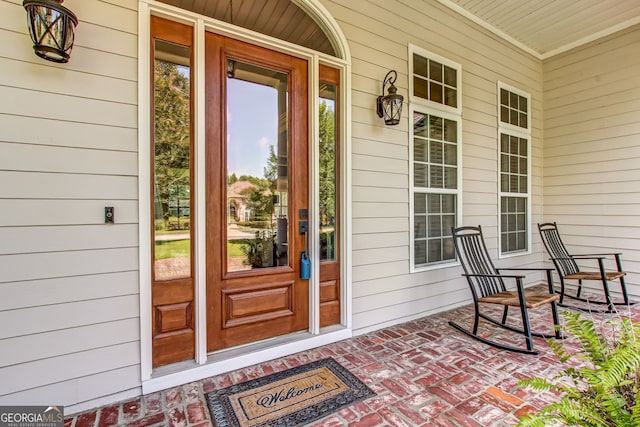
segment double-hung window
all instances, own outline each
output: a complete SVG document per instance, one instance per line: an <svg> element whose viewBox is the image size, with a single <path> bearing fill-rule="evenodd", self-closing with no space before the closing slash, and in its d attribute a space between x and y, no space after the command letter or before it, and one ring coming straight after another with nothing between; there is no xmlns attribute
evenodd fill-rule
<svg viewBox="0 0 640 427"><path fill-rule="evenodd" d="M530 248L530 230L529 223L531 202L530 197L531 189L531 136L531 100L529 94L498 81L498 92L499 176L500 242L500 254L507 255L528 252Z"/></svg>
<svg viewBox="0 0 640 427"><path fill-rule="evenodd" d="M418 271L456 261L451 228L457 226L460 217L461 193L461 71L460 65L411 44L409 48L410 132L410 166L411 248L411 271Z"/></svg>

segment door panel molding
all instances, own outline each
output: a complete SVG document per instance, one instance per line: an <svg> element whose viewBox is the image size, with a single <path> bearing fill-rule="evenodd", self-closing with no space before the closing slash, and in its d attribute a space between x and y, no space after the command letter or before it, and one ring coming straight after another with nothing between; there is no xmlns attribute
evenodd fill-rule
<svg viewBox="0 0 640 427"><path fill-rule="evenodd" d="M228 328L251 323L256 323L273 318L285 316L290 316L294 314L294 305L295 281L291 281L274 283L267 283L256 288L229 290L222 290L223 324L223 328Z"/></svg>

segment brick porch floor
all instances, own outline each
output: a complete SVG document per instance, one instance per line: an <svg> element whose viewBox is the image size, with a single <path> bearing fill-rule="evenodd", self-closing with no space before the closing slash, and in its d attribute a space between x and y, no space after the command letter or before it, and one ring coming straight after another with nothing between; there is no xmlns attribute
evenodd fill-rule
<svg viewBox="0 0 640 427"><path fill-rule="evenodd" d="M65 420L65 427L98 427L114 425L133 426L212 426L204 395L210 391L330 356L336 360L366 383L377 395L310 424L315 427L344 426L423 426L490 427L515 425L519 417L554 400L556 396L517 387L518 379L534 376L551 376L562 368L544 339L535 339L535 345L541 355L534 356L502 351L473 340L453 329L446 323L451 319L468 326L472 317L472 306L460 308L409 322L251 367L74 415ZM545 308L529 311L534 329L544 330L552 323L549 311ZM521 346L522 338L481 321L481 331L494 337L500 336ZM640 308L624 311L636 321L640 321ZM597 318L610 319L613 315L593 315Z"/></svg>

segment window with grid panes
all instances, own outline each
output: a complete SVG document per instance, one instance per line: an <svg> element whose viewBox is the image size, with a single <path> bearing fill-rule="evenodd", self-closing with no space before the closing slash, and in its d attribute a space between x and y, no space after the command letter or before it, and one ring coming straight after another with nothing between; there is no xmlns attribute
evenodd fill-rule
<svg viewBox="0 0 640 427"><path fill-rule="evenodd" d="M418 267L455 260L451 228L456 226L457 211L458 167L458 122L435 114L430 114L414 111L413 116L413 220L414 266Z"/></svg>
<svg viewBox="0 0 640 427"><path fill-rule="evenodd" d="M530 124L530 96L499 82L498 93L500 107L499 111L500 195L500 242L501 254L509 254L528 251L530 235L529 219L530 201Z"/></svg>
<svg viewBox="0 0 640 427"><path fill-rule="evenodd" d="M413 124L410 137L412 176L411 186L412 226L411 254L412 270L420 270L456 261L451 228L457 226L461 196L459 192L461 173L459 161L461 128L460 87L461 69L460 65L413 45L410 45L410 115Z"/></svg>
<svg viewBox="0 0 640 427"><path fill-rule="evenodd" d="M501 87L499 91L500 105L500 122L504 124L508 124L519 127L519 128L528 129L528 123L529 113L528 108L529 102L527 96L523 96Z"/></svg>
<svg viewBox="0 0 640 427"><path fill-rule="evenodd" d="M417 97L454 108L458 108L458 69L444 64L439 61L428 58L417 53L413 53L412 59L413 81L413 96Z"/></svg>

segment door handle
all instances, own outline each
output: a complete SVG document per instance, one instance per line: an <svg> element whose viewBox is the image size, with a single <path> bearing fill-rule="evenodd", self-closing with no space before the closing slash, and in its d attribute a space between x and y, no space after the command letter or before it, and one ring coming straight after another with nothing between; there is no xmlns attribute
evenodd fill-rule
<svg viewBox="0 0 640 427"><path fill-rule="evenodd" d="M305 242L305 250L301 252L300 263L300 278L304 280L310 279L311 269L311 265L310 260L308 256L308 220L301 220L307 218L307 213L306 209L300 210L299 233L304 236Z"/></svg>

